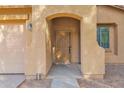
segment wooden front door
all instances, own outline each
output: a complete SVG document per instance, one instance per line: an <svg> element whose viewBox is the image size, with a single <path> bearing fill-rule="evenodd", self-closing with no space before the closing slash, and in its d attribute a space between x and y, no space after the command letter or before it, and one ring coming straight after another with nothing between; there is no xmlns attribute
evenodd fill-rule
<svg viewBox="0 0 124 93"><path fill-rule="evenodd" d="M71 55L71 49L70 38L71 40L70 35L71 33L67 31L56 31L56 40L55 44L56 42L55 47L55 62L59 64L59 63L62 64L66 64L70 63L71 59L70 61L71 57L70 59Z"/></svg>

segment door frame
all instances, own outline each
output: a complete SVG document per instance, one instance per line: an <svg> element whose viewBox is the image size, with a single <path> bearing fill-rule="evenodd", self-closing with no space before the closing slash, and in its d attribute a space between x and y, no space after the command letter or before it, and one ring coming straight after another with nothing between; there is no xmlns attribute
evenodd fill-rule
<svg viewBox="0 0 124 93"><path fill-rule="evenodd" d="M71 64L71 49L70 51L71 45L71 31L69 30L55 30L55 37L57 37L57 33L60 32L68 33L69 38L68 36L69 42L68 50L69 52L69 61ZM56 43L57 43L55 38L55 52L56 50ZM56 57L55 59L55 64L56 62ZM55 56L55 55L56 54L52 55Z"/></svg>

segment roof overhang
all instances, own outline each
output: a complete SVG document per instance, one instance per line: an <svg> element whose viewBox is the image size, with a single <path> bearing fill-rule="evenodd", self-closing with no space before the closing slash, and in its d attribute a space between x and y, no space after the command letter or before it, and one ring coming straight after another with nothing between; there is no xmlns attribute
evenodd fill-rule
<svg viewBox="0 0 124 93"><path fill-rule="evenodd" d="M120 5L107 5L118 9L119 9L123 11L124 11L124 6Z"/></svg>

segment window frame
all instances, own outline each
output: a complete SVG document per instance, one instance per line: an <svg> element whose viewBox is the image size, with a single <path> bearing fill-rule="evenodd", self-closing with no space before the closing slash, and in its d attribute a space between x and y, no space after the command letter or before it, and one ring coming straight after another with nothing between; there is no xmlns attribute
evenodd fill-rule
<svg viewBox="0 0 124 93"><path fill-rule="evenodd" d="M118 24L114 23L97 23L97 27L100 26L107 26L111 29L109 30L110 32L109 36L110 34L110 48L109 49L105 49L105 52L108 53L113 53L114 55L118 55Z"/></svg>
<svg viewBox="0 0 124 93"><path fill-rule="evenodd" d="M98 42L99 46L105 49L105 52L112 52L111 48L110 35L110 26L108 25L97 25L97 38L97 42ZM108 41L109 39L108 43L109 45L108 46L110 47L106 48L100 45L99 41L98 41L98 37L100 41L100 36L99 37L98 35L100 35L100 32L99 33L98 29L100 29L100 27L107 27L108 31L108 36L109 34Z"/></svg>

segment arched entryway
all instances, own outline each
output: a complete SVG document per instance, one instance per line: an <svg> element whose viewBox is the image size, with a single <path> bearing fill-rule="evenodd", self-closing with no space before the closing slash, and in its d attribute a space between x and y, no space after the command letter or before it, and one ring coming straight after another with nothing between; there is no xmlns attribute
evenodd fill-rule
<svg viewBox="0 0 124 93"><path fill-rule="evenodd" d="M30 66L32 67L28 68L27 73L29 75L34 75L38 73L44 75L42 76L46 76L51 69L52 65L52 52L51 31L52 24L51 20L56 18L65 17L69 17L80 20L80 50L81 68L82 73L83 71L83 76L86 78L92 77L99 78L103 78L104 72L104 55L105 57L104 51L105 50L100 47L99 48L96 38L96 25L97 19L96 10L96 6L41 6L37 7L33 7L33 16L32 23L33 27L32 36L32 59L30 62Z"/></svg>
<svg viewBox="0 0 124 93"><path fill-rule="evenodd" d="M48 22L49 31L51 43L51 58L52 65L48 75L58 75L63 76L60 73L62 73L64 77L64 75L63 71L66 72L64 71L68 72L68 75L71 73L71 75L78 76L78 74L81 78L81 69L80 62L81 64L80 55L80 20L75 17L71 16L71 17L68 15L64 16L52 17L51 18ZM67 73L65 74L66 76L67 74ZM57 73L58 71L59 73ZM74 76L70 76L72 77Z"/></svg>

